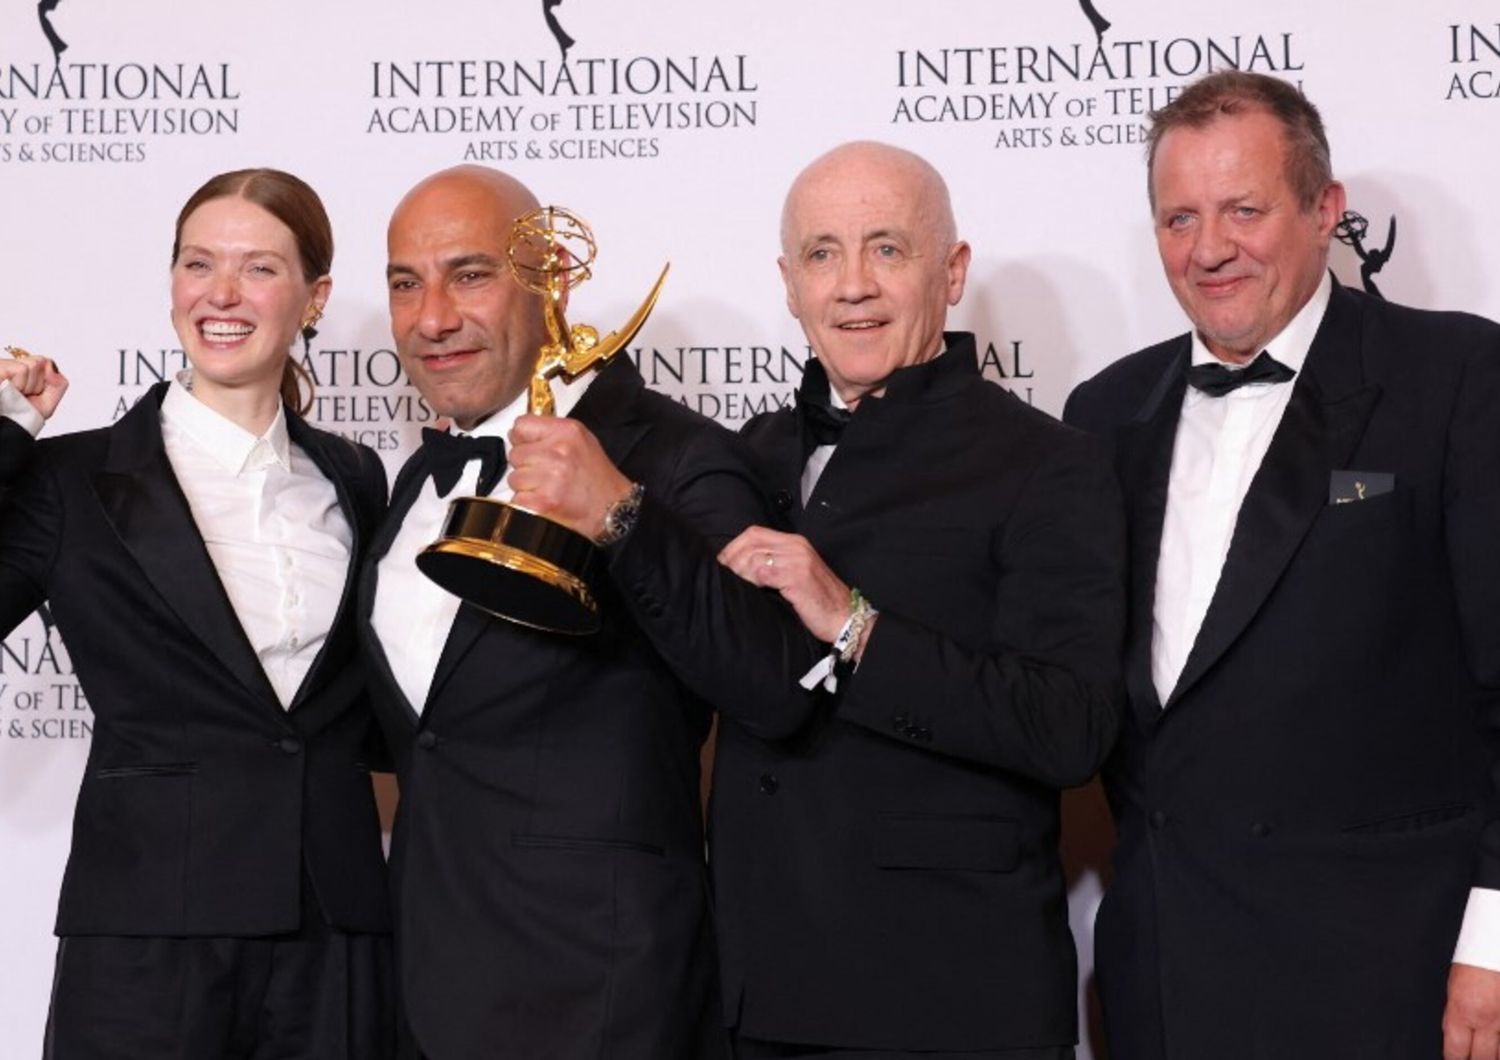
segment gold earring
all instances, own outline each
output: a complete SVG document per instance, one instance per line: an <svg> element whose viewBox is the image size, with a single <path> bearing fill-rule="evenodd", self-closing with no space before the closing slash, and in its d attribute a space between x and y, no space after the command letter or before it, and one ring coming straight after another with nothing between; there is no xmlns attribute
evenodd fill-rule
<svg viewBox="0 0 1500 1060"><path fill-rule="evenodd" d="M312 327L320 321L323 315L322 307L315 304L309 308L308 312L304 316L302 328L307 329Z"/></svg>

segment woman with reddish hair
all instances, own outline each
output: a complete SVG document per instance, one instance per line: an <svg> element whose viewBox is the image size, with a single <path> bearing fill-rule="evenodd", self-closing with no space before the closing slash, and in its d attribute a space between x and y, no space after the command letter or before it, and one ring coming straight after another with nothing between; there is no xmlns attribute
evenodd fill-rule
<svg viewBox="0 0 1500 1060"><path fill-rule="evenodd" d="M67 385L53 363L26 354L0 364L0 637L46 600L95 715L93 740L79 795L56 927L60 940L44 1056L51 1060L208 1060L383 1060L392 1050L388 907L379 826L366 763L369 723L355 641L355 576L385 504L385 474L374 452L306 424L310 381L289 352L300 331L319 319L331 290L332 233L318 195L300 179L274 169L221 173L194 192L177 219L171 266L172 321L191 368L154 388L111 427L32 441Z"/></svg>

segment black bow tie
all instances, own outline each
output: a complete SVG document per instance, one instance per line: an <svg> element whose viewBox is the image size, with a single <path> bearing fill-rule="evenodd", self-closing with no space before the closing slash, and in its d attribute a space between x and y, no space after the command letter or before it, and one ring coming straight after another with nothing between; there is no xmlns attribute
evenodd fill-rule
<svg viewBox="0 0 1500 1060"><path fill-rule="evenodd" d="M852 417L852 412L844 408L840 408L814 401L807 401L800 404L807 433L815 446L837 445L846 426Z"/></svg>
<svg viewBox="0 0 1500 1060"><path fill-rule="evenodd" d="M1251 363L1242 369L1231 369L1216 361L1189 366L1187 373L1187 382L1192 386L1210 397L1221 397L1242 386L1257 383L1277 384L1291 381L1297 375L1295 370L1277 361L1263 350Z"/></svg>
<svg viewBox="0 0 1500 1060"><path fill-rule="evenodd" d="M422 435L427 470L434 482L439 496L444 498L454 488L468 462L475 459L482 460L475 494L485 497L494 489L506 467L504 441L496 436L477 436L455 435L429 428L423 428Z"/></svg>

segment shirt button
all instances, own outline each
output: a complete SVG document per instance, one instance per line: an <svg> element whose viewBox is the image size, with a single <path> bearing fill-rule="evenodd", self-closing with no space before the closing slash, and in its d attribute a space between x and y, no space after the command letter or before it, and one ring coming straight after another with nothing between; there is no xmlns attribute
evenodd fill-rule
<svg viewBox="0 0 1500 1060"><path fill-rule="evenodd" d="M430 750L434 748L440 740L434 732L425 730L418 735L416 740L417 746L425 750Z"/></svg>
<svg viewBox="0 0 1500 1060"><path fill-rule="evenodd" d="M775 794L779 787L779 783L778 779L774 774L766 773L759 778L759 789L763 794L770 795Z"/></svg>
<svg viewBox="0 0 1500 1060"><path fill-rule="evenodd" d="M1167 816L1165 812L1161 810L1154 810L1150 815L1149 819L1151 827L1155 829L1160 829L1164 828L1167 822Z"/></svg>
<svg viewBox="0 0 1500 1060"><path fill-rule="evenodd" d="M280 740L278 746L285 753L289 755L297 755L302 749L301 741L294 737L288 736Z"/></svg>

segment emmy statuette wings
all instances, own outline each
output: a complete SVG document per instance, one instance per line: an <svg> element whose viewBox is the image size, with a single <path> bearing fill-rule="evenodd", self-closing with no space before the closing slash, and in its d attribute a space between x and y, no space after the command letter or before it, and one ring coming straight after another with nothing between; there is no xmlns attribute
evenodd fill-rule
<svg viewBox="0 0 1500 1060"><path fill-rule="evenodd" d="M533 511L488 498L468 497L451 501L441 537L418 556L417 565L431 580L468 602L499 617L548 632L586 634L600 628L599 606L592 585L599 567L598 550L591 540ZM568 382L604 364L632 341L653 310L667 275L665 266L642 304L620 329L600 338L596 329L586 324L568 325L563 312L565 294L590 278L598 248L588 224L565 209L549 205L522 216L513 225L506 253L513 277L524 288L542 298L548 341L541 347L530 382L528 408L535 415L555 414L550 380L559 376Z"/></svg>

